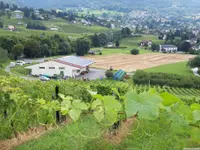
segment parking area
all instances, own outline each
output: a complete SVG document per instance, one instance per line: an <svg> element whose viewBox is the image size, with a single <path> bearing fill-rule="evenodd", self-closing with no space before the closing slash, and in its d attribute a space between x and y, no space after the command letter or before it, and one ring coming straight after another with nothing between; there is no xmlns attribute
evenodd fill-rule
<svg viewBox="0 0 200 150"><path fill-rule="evenodd" d="M90 70L88 74L79 76L78 78L77 76L77 79L81 79L85 78L91 80L101 79L99 78L103 77L104 79L105 75L105 70L102 69L90 68Z"/></svg>

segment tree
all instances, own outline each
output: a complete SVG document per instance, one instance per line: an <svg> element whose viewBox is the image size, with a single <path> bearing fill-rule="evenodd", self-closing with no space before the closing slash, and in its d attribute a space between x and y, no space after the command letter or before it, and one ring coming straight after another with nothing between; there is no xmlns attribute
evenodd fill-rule
<svg viewBox="0 0 200 150"><path fill-rule="evenodd" d="M122 31L122 35L125 37L130 35L131 34L131 30L127 27L125 28L123 28Z"/></svg>
<svg viewBox="0 0 200 150"><path fill-rule="evenodd" d="M0 20L0 28L3 28L3 24Z"/></svg>
<svg viewBox="0 0 200 150"><path fill-rule="evenodd" d="M17 57L21 56L24 50L24 46L21 44L18 44L14 45L11 52L16 60L17 60Z"/></svg>
<svg viewBox="0 0 200 150"><path fill-rule="evenodd" d="M139 50L137 49L132 49L130 52L132 53L130 54L137 55L139 54Z"/></svg>
<svg viewBox="0 0 200 150"><path fill-rule="evenodd" d="M90 41L86 38L82 37L84 38L81 38L77 39L75 49L77 55L79 56L83 56L88 53L88 52L90 49Z"/></svg>
<svg viewBox="0 0 200 150"><path fill-rule="evenodd" d="M101 33L102 34L99 34L100 43L103 47L104 46L108 43L108 38L106 34L105 33Z"/></svg>
<svg viewBox="0 0 200 150"><path fill-rule="evenodd" d="M100 45L100 39L98 35L96 34L95 33L92 37L92 43L94 47L99 47Z"/></svg>
<svg viewBox="0 0 200 150"><path fill-rule="evenodd" d="M26 42L24 46L24 54L27 55L25 56L29 58L40 57L42 56L40 52L40 46L38 41L34 39L30 39L27 41Z"/></svg>
<svg viewBox="0 0 200 150"><path fill-rule="evenodd" d="M183 42L182 44L181 42L180 49L180 50L185 52L185 53L189 52L190 48L191 48L191 44L188 42Z"/></svg>
<svg viewBox="0 0 200 150"><path fill-rule="evenodd" d="M151 49L153 51L159 51L159 44L153 43L152 42Z"/></svg>
<svg viewBox="0 0 200 150"><path fill-rule="evenodd" d="M196 57L189 60L187 64L187 66L190 66L191 68L200 67L200 55L198 56L196 56Z"/></svg>
<svg viewBox="0 0 200 150"><path fill-rule="evenodd" d="M58 54L62 55L66 55L71 53L71 46L69 42L67 41L63 41L60 45L59 47L60 53Z"/></svg>
<svg viewBox="0 0 200 150"><path fill-rule="evenodd" d="M119 40L118 42L117 40L115 44L117 48L120 46Z"/></svg>

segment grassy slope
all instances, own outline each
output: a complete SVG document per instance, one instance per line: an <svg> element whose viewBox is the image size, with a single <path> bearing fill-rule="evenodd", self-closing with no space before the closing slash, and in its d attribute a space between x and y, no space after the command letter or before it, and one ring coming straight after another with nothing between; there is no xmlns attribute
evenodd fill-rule
<svg viewBox="0 0 200 150"><path fill-rule="evenodd" d="M31 141L23 145L22 145L15 149L18 150L36 150L34 149L43 150L50 150L48 149L55 150L65 150L63 149L72 150L83 150L86 143L87 144L90 140L94 139L90 137L94 137L99 138L99 135L97 134L101 133L102 129L92 116L84 116L86 117L82 117L82 119L76 123L73 123L69 125L59 129L51 132L41 137L40 139ZM80 133L81 132L84 136L81 136Z"/></svg>
<svg viewBox="0 0 200 150"><path fill-rule="evenodd" d="M91 26L85 26L81 24L73 24L65 20L59 18L57 19L45 21L32 20L28 19L20 19L22 20L16 19L9 19L5 17L2 17L1 19L7 27L7 25L15 25L19 31L17 32L12 32L4 29L0 29L0 35L19 35L23 36L36 35L40 35L44 32L46 35L50 35L59 34L66 36L79 37L83 36L83 34L85 34L89 35L95 33L99 33L104 32L108 30L108 28L103 27L95 25ZM22 23L26 24L30 22L38 23L39 24L43 24L49 28L53 27L57 27L61 29L59 31L55 31L45 30L47 31L39 30L28 30L22 25L17 25L18 21L22 22Z"/></svg>
<svg viewBox="0 0 200 150"><path fill-rule="evenodd" d="M51 149L56 150L65 150L63 149L72 150L127 150L131 149L132 150L142 150L140 149L147 150L173 150L182 149L185 147L196 147L200 146L196 143L192 143L187 141L187 136L177 136L172 133L169 129L165 122L161 120L156 121L153 123L148 121L148 124L140 122L140 127L136 130L137 122L130 131L130 134L127 138L123 139L121 143L117 145L106 142L103 138L96 136L103 131L100 125L96 123L93 117L83 117L77 124L73 123L68 126L63 127L65 128L58 129L50 133L48 133L40 138L26 143L16 148L16 150L36 150L34 149L43 150L47 150ZM78 130L87 136L86 137L80 136ZM148 134L144 134L144 129Z"/></svg>
<svg viewBox="0 0 200 150"><path fill-rule="evenodd" d="M17 75L23 75L24 76L25 75L26 76L30 74L31 70L29 69L23 68L29 65L24 65L26 66L17 66L13 68L11 68L11 72Z"/></svg>
<svg viewBox="0 0 200 150"><path fill-rule="evenodd" d="M146 50L142 48L141 48L137 45L143 40L151 40L156 43L163 43L163 41L162 40L158 40L157 36L151 35L144 35L141 37L131 37L125 38L120 41L120 46L124 47L128 47L124 49L119 48L115 49L109 49L107 48L103 49L103 55L112 54L119 53L130 54L130 50L134 49L132 48L136 48L140 49L140 54L151 53L153 52L150 50ZM100 49L98 48L91 48L94 49Z"/></svg>
<svg viewBox="0 0 200 150"><path fill-rule="evenodd" d="M145 69L145 71L150 72L158 72L167 73L171 73L183 75L193 75L192 71L186 66L187 62L180 62L178 63L163 65L151 68Z"/></svg>

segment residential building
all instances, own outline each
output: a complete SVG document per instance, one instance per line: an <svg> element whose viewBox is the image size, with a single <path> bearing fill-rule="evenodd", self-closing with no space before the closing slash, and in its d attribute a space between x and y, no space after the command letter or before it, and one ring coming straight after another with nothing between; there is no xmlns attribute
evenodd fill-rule
<svg viewBox="0 0 200 150"><path fill-rule="evenodd" d="M21 10L17 10L13 12L12 13L12 18L18 19L22 19L24 16L24 12L20 11Z"/></svg>
<svg viewBox="0 0 200 150"><path fill-rule="evenodd" d="M168 53L173 52L177 52L178 48L178 47L173 45L169 45L165 44L166 45L160 45L160 50L158 51L166 53L170 52Z"/></svg>
<svg viewBox="0 0 200 150"><path fill-rule="evenodd" d="M152 41L150 40L145 40L141 42L140 41L140 46L144 46L149 47L152 45Z"/></svg>
<svg viewBox="0 0 200 150"><path fill-rule="evenodd" d="M47 62L45 62L38 64L26 67L27 69L31 69L31 75L39 76L40 75L45 75L52 76L62 74L65 76L72 77L76 77L80 75L81 75L82 72L86 72L89 71L89 66L94 63L94 61L88 60L80 57L72 56L66 56L68 57L58 58L60 59L51 60Z"/></svg>

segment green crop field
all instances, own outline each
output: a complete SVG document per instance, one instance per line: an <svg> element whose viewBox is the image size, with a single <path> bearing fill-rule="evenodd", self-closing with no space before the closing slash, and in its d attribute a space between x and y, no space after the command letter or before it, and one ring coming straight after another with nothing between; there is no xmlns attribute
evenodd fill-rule
<svg viewBox="0 0 200 150"><path fill-rule="evenodd" d="M150 72L154 72L169 73L183 75L193 75L193 73L190 68L186 66L187 62L181 62L177 63L169 64L165 65L161 65L156 67L145 69L145 71Z"/></svg>

